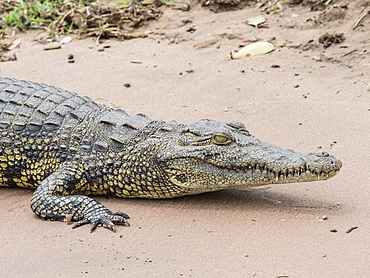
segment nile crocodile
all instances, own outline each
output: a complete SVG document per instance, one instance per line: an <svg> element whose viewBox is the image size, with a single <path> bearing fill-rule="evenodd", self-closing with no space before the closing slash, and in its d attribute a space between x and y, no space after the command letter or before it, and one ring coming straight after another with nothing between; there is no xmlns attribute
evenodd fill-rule
<svg viewBox="0 0 370 278"><path fill-rule="evenodd" d="M239 188L281 183L304 182L329 179L341 169L341 161L325 152L302 154L265 143L252 136L241 122L222 123L206 119L187 125L171 121L167 122L150 119L142 114L131 116L121 109L114 109L71 92L43 84L0 77L0 186L13 187L36 188L31 201L31 207L35 214L42 219L76 221L74 228L91 222L91 232L101 225L115 231L115 224L128 225L128 215L122 212L113 212L87 195L105 195L129 198L169 198L230 188Z"/></svg>

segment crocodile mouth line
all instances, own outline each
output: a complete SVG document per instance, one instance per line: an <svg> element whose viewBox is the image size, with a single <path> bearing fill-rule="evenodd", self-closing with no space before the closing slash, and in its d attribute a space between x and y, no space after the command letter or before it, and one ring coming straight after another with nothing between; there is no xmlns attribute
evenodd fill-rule
<svg viewBox="0 0 370 278"><path fill-rule="evenodd" d="M213 166L219 169L230 171L230 175L234 174L235 175L245 174L250 175L259 174L262 176L271 178L272 183L281 183L286 182L290 180L294 181L317 180L325 180L336 175L340 168L336 169L334 168L329 170L317 169L310 169L310 166L305 163L298 167L280 170L276 170L270 167L265 164L260 163L240 166L233 166L221 165L211 162L207 160L203 160L204 162Z"/></svg>

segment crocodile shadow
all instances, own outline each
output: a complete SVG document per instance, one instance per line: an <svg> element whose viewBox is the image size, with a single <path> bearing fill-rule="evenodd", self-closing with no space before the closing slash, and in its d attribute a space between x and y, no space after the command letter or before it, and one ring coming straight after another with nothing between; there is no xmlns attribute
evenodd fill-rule
<svg viewBox="0 0 370 278"><path fill-rule="evenodd" d="M172 199L128 199L122 200L117 198L113 198L108 202L112 202L116 205L121 206L129 205L133 208L142 206L149 207L179 209L188 209L204 211L213 211L217 210L232 211L239 211L242 213L261 211L290 213L294 214L298 213L307 214L317 213L336 214L339 210L343 213L342 205L334 202L328 202L316 199L306 196L299 196L286 192L283 193L270 190L269 185L264 187L239 189L227 189L219 191L195 195L186 196ZM348 212L352 209L346 205L345 211ZM103 198L99 200L104 202Z"/></svg>

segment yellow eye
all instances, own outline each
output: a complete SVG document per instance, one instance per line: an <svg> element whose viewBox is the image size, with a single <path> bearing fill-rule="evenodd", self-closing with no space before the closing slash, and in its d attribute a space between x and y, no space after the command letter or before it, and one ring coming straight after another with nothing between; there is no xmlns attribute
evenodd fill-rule
<svg viewBox="0 0 370 278"><path fill-rule="evenodd" d="M231 142L231 139L228 137L221 135L215 135L214 134L213 139L216 144L224 145L227 144Z"/></svg>

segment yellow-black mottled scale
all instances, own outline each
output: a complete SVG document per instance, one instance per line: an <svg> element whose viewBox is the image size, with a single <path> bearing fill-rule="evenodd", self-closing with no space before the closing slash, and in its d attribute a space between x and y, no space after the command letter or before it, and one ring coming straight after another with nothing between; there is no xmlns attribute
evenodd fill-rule
<svg viewBox="0 0 370 278"><path fill-rule="evenodd" d="M0 77L0 186L32 188L37 188L31 201L31 208L41 219L65 220L69 217L73 221L80 221L77 226L92 222L92 231L99 223L113 230L113 222L120 224L128 224L126 214L120 212L114 213L86 195L111 195L121 197L147 197L152 198L176 196L178 189L173 185L166 185L166 180L158 174L154 168L146 167L146 173L141 173L136 166L142 163L140 155L132 150L132 146L155 131L163 122L153 121L143 115L129 116L122 110L116 110L94 102L90 99L62 89L43 84ZM150 179L142 179L144 174Z"/></svg>

